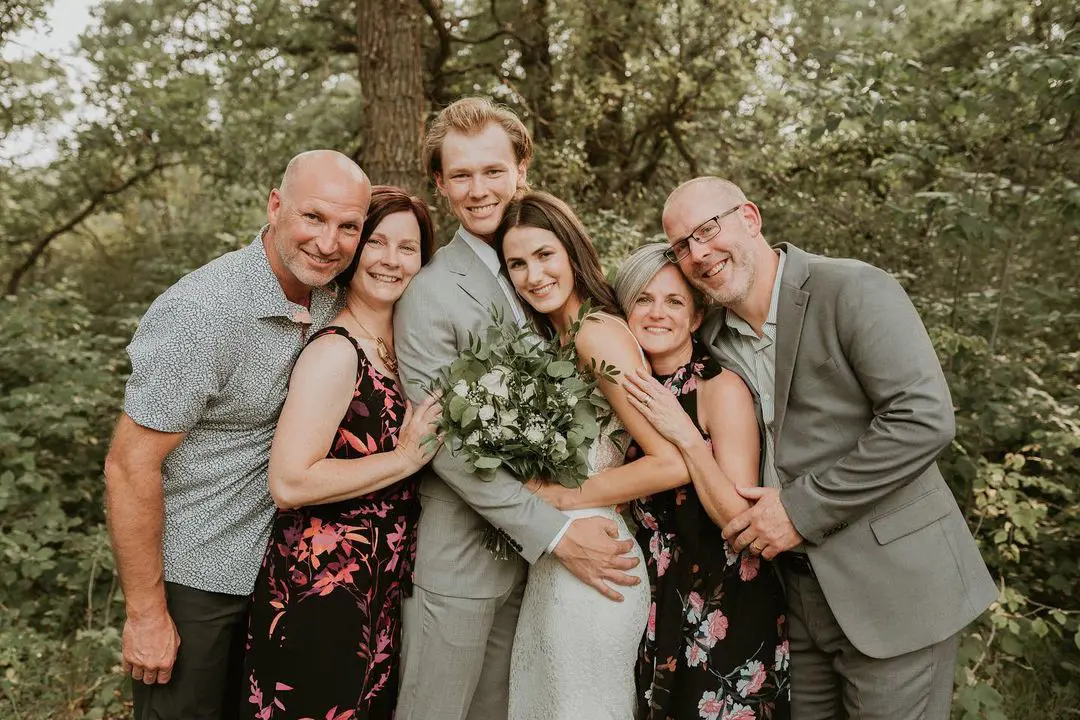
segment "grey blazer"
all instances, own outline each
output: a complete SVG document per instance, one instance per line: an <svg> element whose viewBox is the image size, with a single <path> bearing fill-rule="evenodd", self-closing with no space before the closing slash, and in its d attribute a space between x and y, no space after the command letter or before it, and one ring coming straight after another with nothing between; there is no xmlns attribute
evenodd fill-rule
<svg viewBox="0 0 1080 720"><path fill-rule="evenodd" d="M420 488L422 512L419 524L415 582L424 589L451 597L492 598L507 593L518 574L521 559L497 560L481 544L487 522L504 535L527 562L535 562L566 523L568 517L527 491L520 481L501 469L488 481L466 472L463 461L444 446L424 470ZM499 307L504 318L514 318L513 311L495 276L461 237L456 236L415 276L396 306L394 322L396 351L403 388L414 405L425 398L417 382L426 383L454 361L468 345L470 333L480 336L492 322L491 307Z"/></svg>
<svg viewBox="0 0 1080 720"><path fill-rule="evenodd" d="M955 436L951 398L940 364L919 316L901 286L887 272L855 260L825 258L782 243L787 254L778 303L774 401L775 461L782 486L780 498L793 524L806 541L808 557L838 623L856 648L874 658L894 657L946 639L978 616L998 594L964 519L934 460ZM719 333L726 331L722 309L710 313L701 330L702 341L723 364L734 365L715 345Z"/></svg>

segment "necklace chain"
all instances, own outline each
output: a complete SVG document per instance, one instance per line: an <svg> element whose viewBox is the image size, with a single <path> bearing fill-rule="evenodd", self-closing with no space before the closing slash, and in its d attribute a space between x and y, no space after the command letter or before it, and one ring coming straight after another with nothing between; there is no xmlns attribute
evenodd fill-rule
<svg viewBox="0 0 1080 720"><path fill-rule="evenodd" d="M391 373L396 373L397 369L397 362L395 354L389 347L382 337L377 335L368 329L360 320L346 302L345 308L349 314L362 330L370 336L376 342L376 350L379 358Z"/></svg>

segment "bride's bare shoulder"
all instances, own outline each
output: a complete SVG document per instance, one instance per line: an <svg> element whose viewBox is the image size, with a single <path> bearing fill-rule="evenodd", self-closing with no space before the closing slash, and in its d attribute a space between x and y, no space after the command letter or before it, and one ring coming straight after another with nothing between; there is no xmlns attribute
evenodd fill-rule
<svg viewBox="0 0 1080 720"><path fill-rule="evenodd" d="M606 313L595 313L584 320L575 338L575 346L579 356L585 362L592 360L603 361L621 368L635 368L641 364L641 352L635 339L622 319Z"/></svg>

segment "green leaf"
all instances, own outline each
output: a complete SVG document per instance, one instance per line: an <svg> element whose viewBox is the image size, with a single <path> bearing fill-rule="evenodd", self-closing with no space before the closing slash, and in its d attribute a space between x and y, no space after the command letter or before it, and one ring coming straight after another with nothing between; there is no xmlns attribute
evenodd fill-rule
<svg viewBox="0 0 1080 720"><path fill-rule="evenodd" d="M503 462L498 458L483 456L476 459L474 462L475 468L486 470L492 470L498 468Z"/></svg>
<svg viewBox="0 0 1080 720"><path fill-rule="evenodd" d="M1024 652L1024 646L1016 636L1012 634L1005 634L1001 636L999 641L1001 650L1007 654L1017 657L1023 656Z"/></svg>
<svg viewBox="0 0 1080 720"><path fill-rule="evenodd" d="M555 361L548 365L547 369L547 373L550 377L557 378L568 378L574 374L576 369L573 363L566 361Z"/></svg>
<svg viewBox="0 0 1080 720"><path fill-rule="evenodd" d="M468 401L464 398L455 394L451 399L448 406L449 415L451 420L456 423L460 423L464 411L469 405Z"/></svg>

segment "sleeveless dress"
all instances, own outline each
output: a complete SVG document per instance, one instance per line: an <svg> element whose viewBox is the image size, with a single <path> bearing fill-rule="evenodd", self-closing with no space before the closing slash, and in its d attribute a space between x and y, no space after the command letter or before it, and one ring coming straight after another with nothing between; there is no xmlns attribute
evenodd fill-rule
<svg viewBox="0 0 1080 720"><path fill-rule="evenodd" d="M692 484L636 500L630 505L639 528L637 540L648 549L647 566L652 594L647 633L641 647L637 668L638 720L691 720L728 718L742 720L787 720L789 716L789 655L783 589L770 562L748 552L735 554L702 506ZM677 398L697 426L697 383L720 374L722 368L695 343L693 359L673 374L656 376ZM633 445L626 456L629 461L640 451Z"/></svg>
<svg viewBox="0 0 1080 720"><path fill-rule="evenodd" d="M611 601L573 575L551 554L542 554L529 571L511 655L509 717L513 720L631 720L634 716L635 690L634 665L648 618L649 598L644 557L636 542L631 554L639 558L639 565L628 573L642 579L636 587L615 587L625 597L622 602ZM625 451L612 437L626 434L622 423L614 414L590 449L589 476L623 464ZM613 505L599 508L563 511L571 518L602 516L617 523L620 540L633 538L626 524Z"/></svg>
<svg viewBox="0 0 1080 720"><path fill-rule="evenodd" d="M402 598L411 593L419 512L418 475L395 484L354 499L277 512L254 591L245 668L247 702L243 716L260 720L303 718L335 720L392 719L398 691ZM327 457L352 459L395 449L405 410L405 399L396 382L375 369L345 328L330 326L313 335L310 342L325 334L344 335L355 345L359 361L353 399L340 424Z"/></svg>

